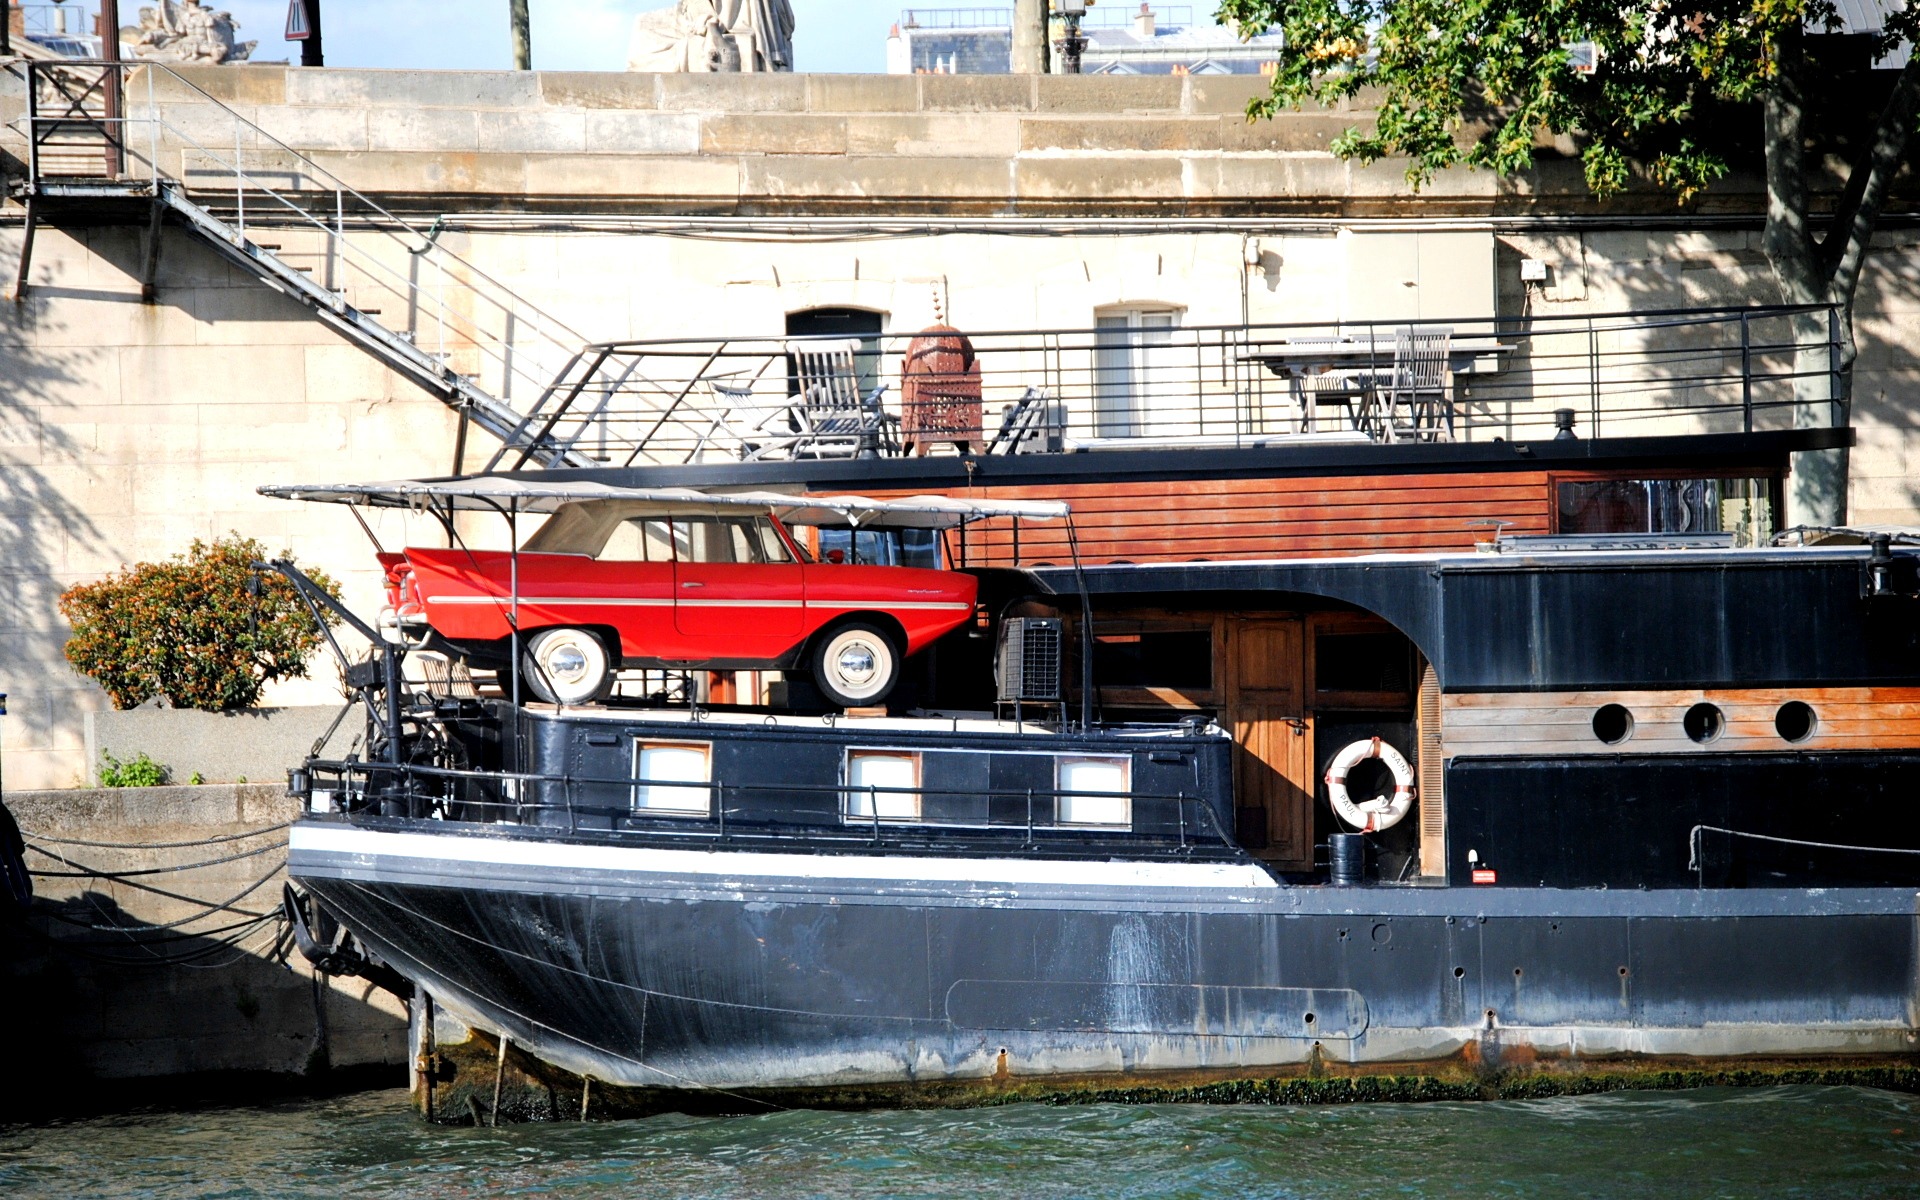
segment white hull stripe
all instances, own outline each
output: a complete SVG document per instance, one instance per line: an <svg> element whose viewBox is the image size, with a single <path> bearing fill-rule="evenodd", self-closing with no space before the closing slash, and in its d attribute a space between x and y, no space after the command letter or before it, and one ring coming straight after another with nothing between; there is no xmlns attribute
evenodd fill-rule
<svg viewBox="0 0 1920 1200"><path fill-rule="evenodd" d="M604 870L675 877L704 876L733 881L754 878L792 878L860 881L1097 886L1136 888L1265 889L1279 886L1255 865L1234 864L1156 863L851 855L818 855L625 847L441 834L385 832L340 825L296 825L290 832L291 852L355 855L367 860L419 860L562 869Z"/></svg>
<svg viewBox="0 0 1920 1200"><path fill-rule="evenodd" d="M517 602L522 606L669 607L677 605L684 607L772 608L787 609L810 607L814 609L896 611L971 611L973 606L962 602L876 602L725 599L657 598L610 598L523 596ZM509 597L476 596L428 596L426 603L445 605L510 605L515 602Z"/></svg>

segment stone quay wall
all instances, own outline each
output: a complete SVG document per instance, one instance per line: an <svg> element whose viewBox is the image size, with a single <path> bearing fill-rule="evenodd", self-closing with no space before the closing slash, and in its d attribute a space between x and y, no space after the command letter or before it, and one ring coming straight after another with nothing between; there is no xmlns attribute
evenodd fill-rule
<svg viewBox="0 0 1920 1200"><path fill-rule="evenodd" d="M317 976L295 951L284 964L268 958L278 926L270 922L227 946L236 933L208 933L277 909L284 873L285 824L297 815L298 805L276 784L13 792L3 797L29 845L28 868L51 873L34 879L39 910L29 927L12 920L0 927L0 967L14 1030L16 1079L6 1106L22 1116L42 1115L41 1100L56 1108L110 1103L112 1095L198 1093L217 1099L223 1088L323 1087L334 1070L405 1084L406 1022L404 1006L361 980ZM177 929L137 935L120 934L112 926L183 922ZM141 874L245 854L229 862ZM161 1093L139 1081L176 1079ZM231 900L231 910L204 914L207 905ZM182 1076L206 1077L200 1089ZM260 830L256 836L208 842Z"/></svg>

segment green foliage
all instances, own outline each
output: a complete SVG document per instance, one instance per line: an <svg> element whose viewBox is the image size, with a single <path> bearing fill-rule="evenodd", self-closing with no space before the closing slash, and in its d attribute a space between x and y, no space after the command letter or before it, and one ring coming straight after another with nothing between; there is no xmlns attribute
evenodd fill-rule
<svg viewBox="0 0 1920 1200"><path fill-rule="evenodd" d="M117 708L132 708L156 696L164 696L173 707L225 711L253 705L266 682L303 675L310 652L318 646L320 629L289 583L277 574L262 574L257 597L249 594L250 564L267 558L263 544L235 533L209 544L196 539L188 551L162 563L142 563L99 582L75 586L59 598L60 611L74 629L64 651L71 665L105 688ZM316 583L337 596L337 587L320 572L308 572Z"/></svg>
<svg viewBox="0 0 1920 1200"><path fill-rule="evenodd" d="M191 773L188 779L188 784L195 786L203 785L205 782L204 776L200 772L196 771Z"/></svg>
<svg viewBox="0 0 1920 1200"><path fill-rule="evenodd" d="M111 753L103 752L99 776L101 786L110 788L131 787L152 787L164 785L168 779L168 772L166 767L151 760L145 751L140 751L131 759L124 762L115 758Z"/></svg>
<svg viewBox="0 0 1920 1200"><path fill-rule="evenodd" d="M1835 0L1534 0L1221 0L1220 17L1248 28L1279 27L1286 40L1269 97L1253 105L1249 115L1265 116L1312 101L1329 105L1377 91L1377 121L1374 130L1349 129L1333 146L1336 153L1368 162L1395 154L1409 157L1408 181L1417 188L1439 170L1461 163L1509 174L1529 168L1544 134L1576 136L1589 188L1603 198L1628 186L1634 161L1643 164L1651 181L1684 202L1728 172L1742 147L1756 145L1759 121L1751 105L1779 82L1783 60L1799 55L1804 31L1837 28ZM1902 5L1889 15L1881 52L1912 32L1917 15ZM1592 72L1580 71L1570 48L1593 46Z"/></svg>

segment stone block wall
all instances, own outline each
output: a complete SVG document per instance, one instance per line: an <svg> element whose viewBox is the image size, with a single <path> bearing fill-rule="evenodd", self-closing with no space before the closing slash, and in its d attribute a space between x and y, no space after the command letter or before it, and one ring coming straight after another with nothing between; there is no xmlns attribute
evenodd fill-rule
<svg viewBox="0 0 1920 1200"><path fill-rule="evenodd" d="M1552 157L1531 179L1508 184L1485 172L1449 171L1416 195L1404 185L1405 162L1351 165L1328 154L1330 140L1373 117L1363 105L1249 123L1245 108L1265 87L1258 77L667 75L312 70L265 66L136 72L126 89L136 156L146 118L159 111L158 158L168 172L213 188L236 154L249 171L298 172L281 147L296 149L364 193L395 202L445 207L450 197L528 207L588 207L712 214L822 213L1057 214L1406 214L1414 208L1454 214L1587 205L1577 166ZM216 101L237 111L273 136L235 138Z"/></svg>
<svg viewBox="0 0 1920 1200"><path fill-rule="evenodd" d="M278 907L283 875L285 824L298 811L281 786L208 786L8 793L6 800L28 843L69 859L66 864L29 849L28 866L36 870L116 872L151 871L244 854L234 861L124 879L42 877L35 879L37 910L24 927L10 921L0 971L19 1038L5 1110L17 1116L47 1116L41 1098L87 1105L108 1104L121 1083L161 1077L218 1073L295 1086L320 1085L330 1069L390 1066L392 1087L406 1082L406 1010L393 997L356 979L316 977L296 952L285 965L268 957L278 927L268 926L223 946L234 934L206 933ZM145 950L105 927L134 922L162 925L198 915L202 906L156 894L143 883L211 903L226 901L264 879L228 911L192 921L169 933L141 935ZM74 844L74 840L150 846L139 850ZM206 839L262 831L254 836L207 845Z"/></svg>

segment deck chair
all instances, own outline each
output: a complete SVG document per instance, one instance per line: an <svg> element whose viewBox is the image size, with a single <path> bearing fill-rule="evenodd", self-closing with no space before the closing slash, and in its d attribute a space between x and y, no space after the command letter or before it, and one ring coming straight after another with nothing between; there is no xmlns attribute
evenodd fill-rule
<svg viewBox="0 0 1920 1200"><path fill-rule="evenodd" d="M785 347L799 389L791 408L800 435L792 449L793 457L828 458L900 452L899 418L887 413L880 402L887 386L883 384L864 395L860 389L856 359L862 345L858 339L823 341L789 341Z"/></svg>
<svg viewBox="0 0 1920 1200"><path fill-rule="evenodd" d="M793 397L771 392L755 392L755 385L780 355L769 355L751 376L739 371L703 376L698 380L712 393L712 407L704 412L707 423L687 453L686 463L698 462L709 449L719 449L745 462L788 457L803 438L799 416L793 413Z"/></svg>
<svg viewBox="0 0 1920 1200"><path fill-rule="evenodd" d="M686 457L687 462L696 461L709 446L722 447L744 462L790 457L796 445L805 440L790 397L755 393L755 379L711 378L704 380L715 399L710 421Z"/></svg>
<svg viewBox="0 0 1920 1200"><path fill-rule="evenodd" d="M985 447L985 454L1016 454L1029 447L1029 443L1038 443L1033 448L1057 453L1064 431L1059 424L1057 411L1045 389L1028 386L1019 400L1004 406L999 426Z"/></svg>
<svg viewBox="0 0 1920 1200"><path fill-rule="evenodd" d="M1447 327L1425 327L1403 326L1396 330L1392 371L1384 387L1379 390L1375 417L1378 439L1389 441L1453 441L1454 419L1449 374L1451 329Z"/></svg>

